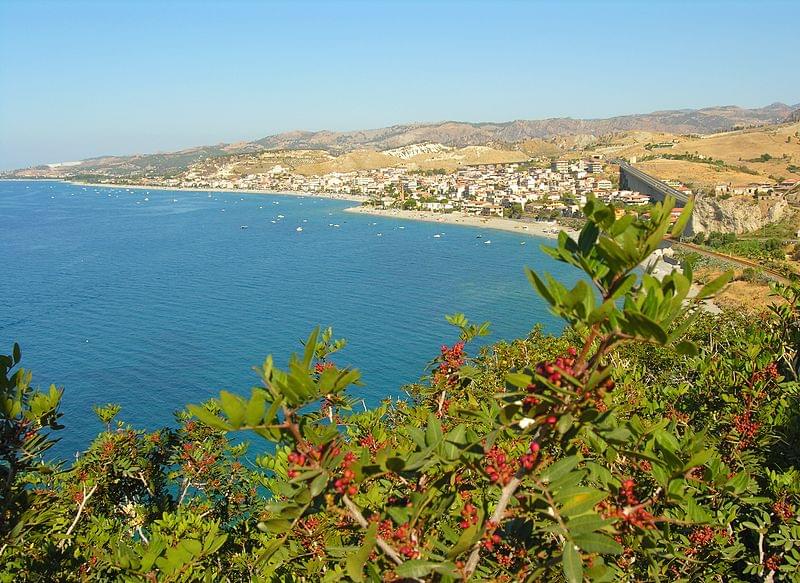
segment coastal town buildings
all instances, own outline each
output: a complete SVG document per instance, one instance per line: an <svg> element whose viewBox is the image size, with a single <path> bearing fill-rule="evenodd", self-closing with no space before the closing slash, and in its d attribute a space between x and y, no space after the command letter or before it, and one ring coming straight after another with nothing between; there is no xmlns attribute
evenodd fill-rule
<svg viewBox="0 0 800 583"><path fill-rule="evenodd" d="M483 164L462 167L450 172L438 170L418 170L405 167L391 167L343 172L331 172L319 175L304 175L278 164L257 173L239 174L235 171L235 159L212 167L191 168L180 176L161 180L162 185L175 187L304 192L311 194L333 194L364 197L369 203L382 208L404 208L446 213L459 212L470 215L501 216L524 212L544 216L577 216L590 195L621 206L640 207L651 203L650 198L641 193L617 189L614 168L608 171L602 160L593 158L587 160L541 159L523 163Z"/></svg>

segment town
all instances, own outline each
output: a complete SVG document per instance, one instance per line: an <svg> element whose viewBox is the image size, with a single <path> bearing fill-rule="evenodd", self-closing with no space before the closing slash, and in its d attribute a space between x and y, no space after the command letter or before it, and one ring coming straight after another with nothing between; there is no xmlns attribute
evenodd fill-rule
<svg viewBox="0 0 800 583"><path fill-rule="evenodd" d="M458 212L468 215L517 217L524 213L540 218L576 217L590 195L622 207L641 207L651 204L651 197L637 192L619 189L616 166L607 165L600 156L589 159L534 159L527 162L466 166L449 173L442 170L420 170L398 167L331 173L315 176L301 175L277 164L267 172L236 176L227 164L222 164L210 173L191 168L180 177L159 180L160 185L172 187L254 190L362 197L365 203L384 208L396 208L447 213ZM691 193L681 185L675 186Z"/></svg>

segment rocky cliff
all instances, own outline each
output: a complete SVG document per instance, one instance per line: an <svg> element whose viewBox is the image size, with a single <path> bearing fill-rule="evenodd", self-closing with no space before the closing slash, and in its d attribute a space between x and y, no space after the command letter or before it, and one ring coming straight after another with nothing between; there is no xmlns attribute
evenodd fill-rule
<svg viewBox="0 0 800 583"><path fill-rule="evenodd" d="M751 196L738 196L725 199L705 196L696 198L690 230L694 233L703 232L743 233L755 231L768 224L776 222L782 219L788 208L787 202L783 199L768 199L756 200Z"/></svg>

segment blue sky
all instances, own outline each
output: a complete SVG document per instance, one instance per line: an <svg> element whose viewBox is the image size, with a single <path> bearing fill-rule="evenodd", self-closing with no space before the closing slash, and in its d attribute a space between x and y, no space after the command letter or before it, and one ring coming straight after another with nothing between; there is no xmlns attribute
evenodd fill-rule
<svg viewBox="0 0 800 583"><path fill-rule="evenodd" d="M361 129L415 121L499 121L553 117L602 117L664 109L730 104L753 107L777 101L800 103L799 36L800 2L377 2L313 2L109 1L105 2L0 0L0 168L78 159L97 155L148 152L259 137L293 129Z"/></svg>

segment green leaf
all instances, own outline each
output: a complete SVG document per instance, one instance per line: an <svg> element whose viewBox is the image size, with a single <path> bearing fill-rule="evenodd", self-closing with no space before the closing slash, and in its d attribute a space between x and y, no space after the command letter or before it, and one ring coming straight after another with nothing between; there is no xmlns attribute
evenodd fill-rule
<svg viewBox="0 0 800 583"><path fill-rule="evenodd" d="M696 297L697 300L705 299L714 295L729 282L733 275L733 271L727 271L701 288Z"/></svg>
<svg viewBox="0 0 800 583"><path fill-rule="evenodd" d="M691 216L694 203L694 199L689 199L683 210L673 226L671 233L672 237L677 237L682 234Z"/></svg>
<svg viewBox="0 0 800 583"><path fill-rule="evenodd" d="M354 581L359 582L363 581L363 569L365 564L373 550L375 545L378 523L373 521L370 525L364 538L363 544L356 552L349 554L346 563L346 567L347 575Z"/></svg>
<svg viewBox="0 0 800 583"><path fill-rule="evenodd" d="M417 559L411 559L413 560L408 560L395 568L396 575L402 578L417 578L426 576L440 564L432 561Z"/></svg>
<svg viewBox="0 0 800 583"><path fill-rule="evenodd" d="M426 445L429 447L436 447L443 441L443 434L440 420L432 413L430 413L427 420L426 437Z"/></svg>
<svg viewBox="0 0 800 583"><path fill-rule="evenodd" d="M470 548L471 548L474 542L479 526L478 524L474 524L463 530L458 540L448 553L448 558L453 559Z"/></svg>
<svg viewBox="0 0 800 583"><path fill-rule="evenodd" d="M552 482L565 475L578 465L579 458L576 454L562 459L556 462L544 470L541 475L542 480L546 482Z"/></svg>
<svg viewBox="0 0 800 583"><path fill-rule="evenodd" d="M315 355L320 328L317 326L311 333L305 344L305 347L303 360L303 364L306 369L310 369L311 363Z"/></svg>
<svg viewBox="0 0 800 583"><path fill-rule="evenodd" d="M623 550L622 546L611 538L601 533L581 533L573 536L573 541L583 550L587 552L592 552L606 554L620 554Z"/></svg>
<svg viewBox="0 0 800 583"><path fill-rule="evenodd" d="M566 578L569 583L581 583L583 578L582 572L583 568L580 556L573 542L565 539L562 551L562 567Z"/></svg>
<svg viewBox="0 0 800 583"><path fill-rule="evenodd" d="M219 400L222 408L229 421L230 425L236 428L241 427L245 414L245 410L241 398L227 391L221 391Z"/></svg>
<svg viewBox="0 0 800 583"><path fill-rule="evenodd" d="M637 334L645 338L651 338L662 344L667 343L668 339L666 331L657 323L640 312L625 310L624 315Z"/></svg>
<svg viewBox="0 0 800 583"><path fill-rule="evenodd" d="M206 408L202 406L194 405L187 405L187 410L201 422L214 428L226 431L230 431L233 429L230 425Z"/></svg>
<svg viewBox="0 0 800 583"><path fill-rule="evenodd" d="M270 532L276 534L280 534L287 531L291 528L292 523L290 520L280 519L271 519L266 521L260 522L257 525L259 529L265 532Z"/></svg>
<svg viewBox="0 0 800 583"><path fill-rule="evenodd" d="M312 482L310 486L310 492L313 498L319 495L323 491L328 482L328 473L324 471L315 478Z"/></svg>
<svg viewBox="0 0 800 583"><path fill-rule="evenodd" d="M693 342L687 341L680 341L675 346L676 353L687 356L697 356L698 352L697 346Z"/></svg>
<svg viewBox="0 0 800 583"><path fill-rule="evenodd" d="M556 498L564 501L561 509L561 513L567 516L581 514L591 509L606 497L607 493L601 491L590 487L573 487L558 493Z"/></svg>

